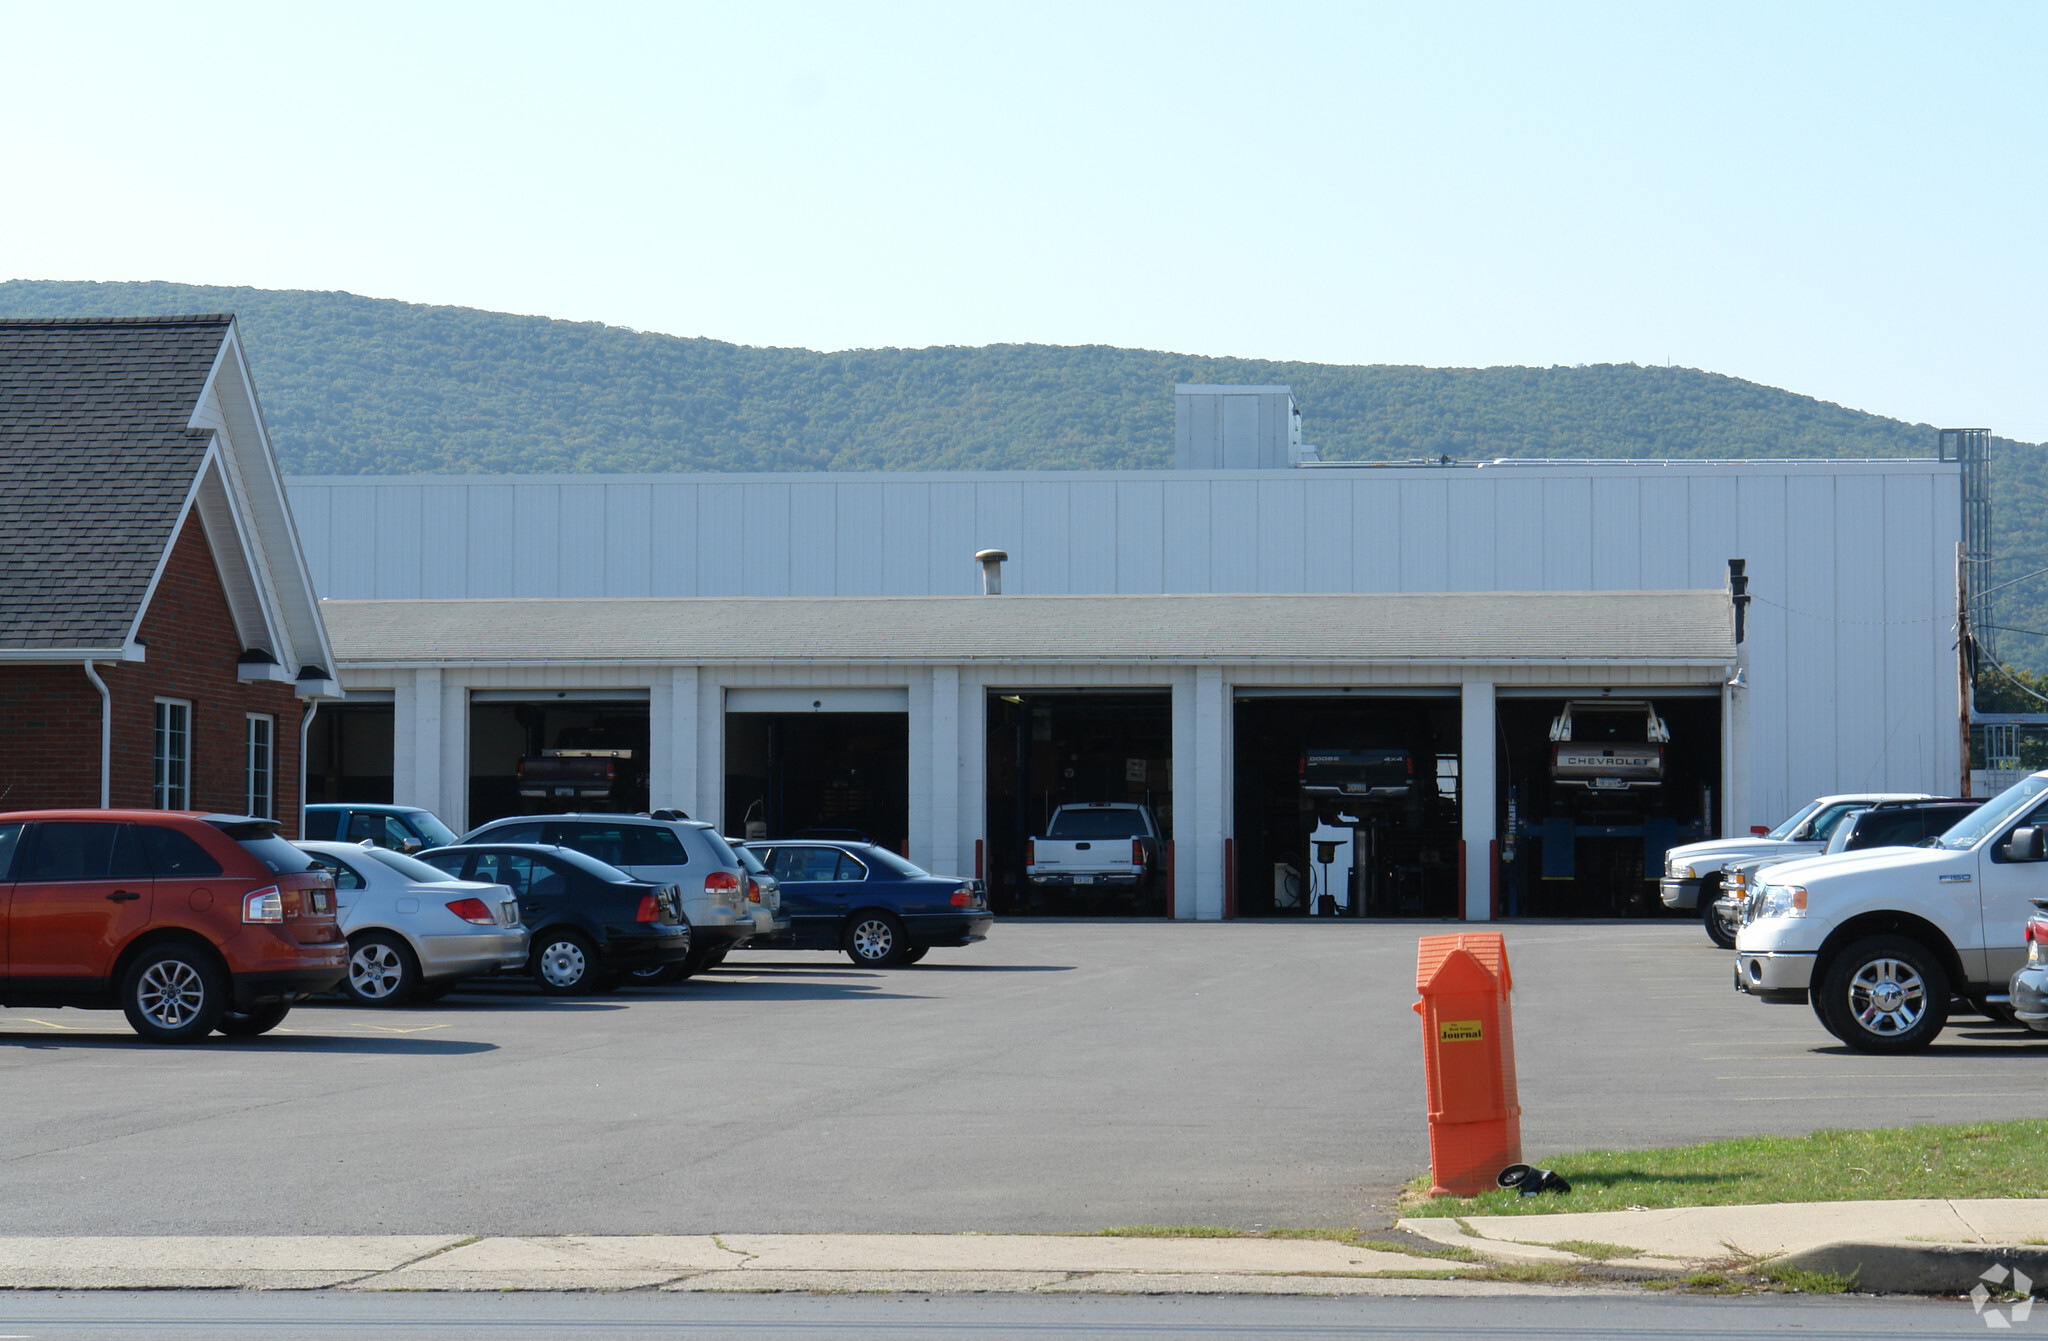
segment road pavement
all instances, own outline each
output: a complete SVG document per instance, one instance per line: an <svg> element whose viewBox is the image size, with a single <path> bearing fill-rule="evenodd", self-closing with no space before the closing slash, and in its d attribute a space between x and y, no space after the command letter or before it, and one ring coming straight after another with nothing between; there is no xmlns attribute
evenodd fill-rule
<svg viewBox="0 0 2048 1341"><path fill-rule="evenodd" d="M1439 924L1281 923L1191 924L1008 921L986 945L935 952L915 969L873 973L827 955L737 954L724 969L674 989L559 1002L512 983L461 992L431 1007L383 1012L326 1003L300 1007L273 1036L172 1050L139 1043L116 1013L0 1010L0 1189L15 1234L455 1234L1070 1231L1132 1224L1341 1225L1390 1223L1396 1187L1427 1164L1413 970L1416 936L1452 929ZM1731 991L1729 960L1690 923L1508 925L1526 1154L1668 1143L1747 1133L2039 1115L2048 1096L2048 1039L1959 1022L1931 1053L1869 1059L1846 1052L1802 1008L1768 1007Z"/></svg>

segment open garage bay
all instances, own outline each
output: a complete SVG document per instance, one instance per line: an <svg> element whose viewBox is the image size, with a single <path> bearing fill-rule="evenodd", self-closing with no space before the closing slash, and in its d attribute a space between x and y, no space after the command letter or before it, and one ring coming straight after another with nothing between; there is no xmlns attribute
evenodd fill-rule
<svg viewBox="0 0 2048 1341"><path fill-rule="evenodd" d="M918 968L877 974L827 955L736 954L726 967L676 989L556 1002L515 984L487 985L423 1009L379 1013L324 1003L301 1008L270 1038L167 1050L138 1043L115 1014L0 1010L1 1194L20 1233L77 1234L1083 1230L1132 1223L1370 1224L1388 1217L1396 1187L1426 1164L1419 1033L1411 1003L1415 938L1443 924L1003 923L987 945L935 953ZM1692 924L1510 924L1526 1152L1539 1158L1571 1147L1662 1144L1745 1133L2039 1115L2048 1041L1961 1019L1928 1055L1886 1059L1847 1054L1800 1008L1765 1007L1729 990L1729 962Z"/></svg>

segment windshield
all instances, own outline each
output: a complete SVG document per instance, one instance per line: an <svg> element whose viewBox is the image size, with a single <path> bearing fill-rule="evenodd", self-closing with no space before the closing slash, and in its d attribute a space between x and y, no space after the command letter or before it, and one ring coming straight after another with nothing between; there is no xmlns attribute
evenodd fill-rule
<svg viewBox="0 0 2048 1341"><path fill-rule="evenodd" d="M1052 839L1103 839L1141 837L1145 835L1145 827L1139 812L1133 809L1063 810L1054 817L1046 836Z"/></svg>
<svg viewBox="0 0 2048 1341"><path fill-rule="evenodd" d="M430 845L437 846L453 845L458 841L457 836L430 811L411 811L405 813L404 818Z"/></svg>
<svg viewBox="0 0 2048 1341"><path fill-rule="evenodd" d="M2000 794L1950 828L1930 845L1952 850L1972 848L1988 837L1999 832L2033 808L2048 791L2048 776L2037 775L2025 779Z"/></svg>
<svg viewBox="0 0 2048 1341"><path fill-rule="evenodd" d="M1844 802L1830 806L1813 819L1806 830L1798 836L1803 839L1822 842L1827 841L1841 821L1847 816L1868 808L1864 803Z"/></svg>
<svg viewBox="0 0 2048 1341"><path fill-rule="evenodd" d="M641 883L633 876L615 867L572 848L560 847L552 850L551 855L557 859L570 863L610 883Z"/></svg>
<svg viewBox="0 0 2048 1341"><path fill-rule="evenodd" d="M1788 841L1804 822L1820 808L1820 802L1816 800L1804 806L1766 835L1770 840Z"/></svg>
<svg viewBox="0 0 2048 1341"><path fill-rule="evenodd" d="M364 850L365 855L396 871L415 883L439 883L454 882L457 877L410 856L381 848L372 847Z"/></svg>
<svg viewBox="0 0 2048 1341"><path fill-rule="evenodd" d="M858 854L862 859L886 869L897 875L907 877L924 877L930 873L894 853L879 847L861 848Z"/></svg>

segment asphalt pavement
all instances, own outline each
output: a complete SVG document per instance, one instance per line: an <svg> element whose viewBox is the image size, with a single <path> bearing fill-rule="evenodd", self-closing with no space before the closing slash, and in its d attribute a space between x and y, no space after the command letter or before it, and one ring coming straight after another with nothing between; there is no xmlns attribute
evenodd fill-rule
<svg viewBox="0 0 2048 1341"><path fill-rule="evenodd" d="M517 984L491 984L425 1008L383 1012L335 1004L302 1005L273 1036L169 1050L139 1043L116 1013L0 1010L0 1190L15 1234L450 1234L1071 1231L1132 1224L1386 1225L1397 1186L1426 1166L1419 1025L1411 1009L1416 936L1456 929L1438 924L1005 922L985 945L935 952L915 969L867 972L834 955L738 954L723 969L676 988L560 1002ZM2048 1097L2048 1039L1959 1022L1929 1054L1864 1058L1839 1047L1803 1008L1767 1007L1730 990L1730 960L1689 923L1508 925L1526 1154L1843 1126L2037 1116Z"/></svg>

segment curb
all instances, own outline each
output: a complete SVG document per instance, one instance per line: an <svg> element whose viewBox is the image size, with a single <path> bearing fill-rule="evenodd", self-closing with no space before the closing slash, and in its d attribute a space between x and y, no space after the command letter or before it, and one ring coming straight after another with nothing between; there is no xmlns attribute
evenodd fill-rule
<svg viewBox="0 0 2048 1341"><path fill-rule="evenodd" d="M1851 1278L1855 1291L1880 1294L1965 1295L1984 1282L1984 1273L1996 1266L2019 1272L2033 1281L2048 1284L2048 1246L2022 1245L1984 1245L1849 1241L1827 1244L1772 1259L1761 1268L1765 1276L1785 1267Z"/></svg>

